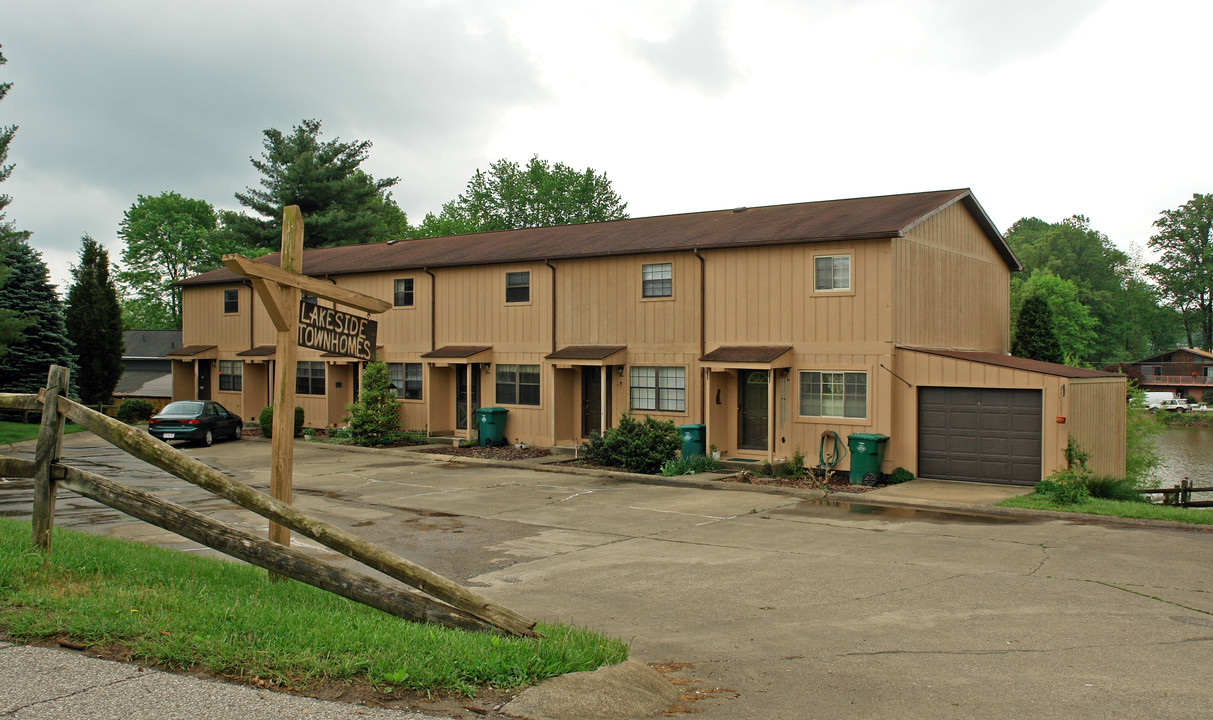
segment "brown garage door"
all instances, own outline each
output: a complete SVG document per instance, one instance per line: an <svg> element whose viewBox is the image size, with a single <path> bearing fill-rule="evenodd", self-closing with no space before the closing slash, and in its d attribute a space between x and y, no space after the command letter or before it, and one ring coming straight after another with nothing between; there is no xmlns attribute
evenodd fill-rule
<svg viewBox="0 0 1213 720"><path fill-rule="evenodd" d="M919 454L918 475L923 478L1032 485L1041 479L1042 393L1037 390L923 387L919 389Z"/></svg>

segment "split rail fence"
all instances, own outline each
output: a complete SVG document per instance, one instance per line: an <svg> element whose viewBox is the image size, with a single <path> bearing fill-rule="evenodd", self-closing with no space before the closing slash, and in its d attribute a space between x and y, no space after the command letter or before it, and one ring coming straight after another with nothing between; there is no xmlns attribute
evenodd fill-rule
<svg viewBox="0 0 1213 720"><path fill-rule="evenodd" d="M1195 487L1192 481L1186 478L1180 481L1179 487L1154 489L1142 489L1137 492L1144 494L1163 494L1163 505L1173 505L1183 507L1213 507L1213 500L1192 500L1192 494L1202 492L1213 492L1213 487Z"/></svg>
<svg viewBox="0 0 1213 720"><path fill-rule="evenodd" d="M415 622L426 622L468 630L500 632L523 637L536 637L534 621L444 577L334 525L312 517L227 476L139 430L66 398L68 369L52 365L46 388L35 394L0 394L0 409L41 411L42 420L33 461L0 456L0 477L34 479L32 534L34 547L49 555L57 488L67 489L124 513L254 565ZM392 586L373 577L331 565L286 546L244 532L156 496L59 462L65 420L71 420L123 451L337 551L414 589Z"/></svg>

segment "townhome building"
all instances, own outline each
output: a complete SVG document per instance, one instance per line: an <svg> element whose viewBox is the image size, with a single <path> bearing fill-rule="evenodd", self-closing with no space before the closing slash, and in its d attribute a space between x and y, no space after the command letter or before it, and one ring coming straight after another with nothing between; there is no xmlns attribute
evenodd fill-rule
<svg viewBox="0 0 1213 720"><path fill-rule="evenodd" d="M1093 455L1094 469L1113 476L1124 473L1125 381L1120 375L1010 357L1009 350L1009 277L1022 266L969 190L962 189L627 219L618 221L305 250L302 272L393 303L378 320L377 358L388 363L400 409L401 427L449 437L470 437L476 407L506 407L506 439L542 446L571 445L615 425L621 412L706 427L707 442L734 460L779 460L799 450L815 465L824 436L863 432L889 435L882 471L902 466L926 478L1031 484L1064 464L1064 449L1071 436ZM183 347L173 353L173 398L213 398L248 420L270 403L275 369L274 325L246 280L224 268L183 280ZM357 392L362 363L357 359L300 348L296 395L310 427L339 426Z"/></svg>

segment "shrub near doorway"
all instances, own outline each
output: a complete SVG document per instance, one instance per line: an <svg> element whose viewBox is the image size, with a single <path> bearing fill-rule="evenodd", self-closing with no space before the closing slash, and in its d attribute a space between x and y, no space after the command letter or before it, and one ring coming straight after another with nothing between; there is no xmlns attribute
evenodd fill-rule
<svg viewBox="0 0 1213 720"><path fill-rule="evenodd" d="M643 422L635 420L628 411L620 415L618 426L609 429L602 435L592 432L585 448L585 455L588 460L606 466L622 468L631 472L647 474L657 474L665 463L674 459L679 448L679 437L675 425L669 421L659 421L647 415Z"/></svg>

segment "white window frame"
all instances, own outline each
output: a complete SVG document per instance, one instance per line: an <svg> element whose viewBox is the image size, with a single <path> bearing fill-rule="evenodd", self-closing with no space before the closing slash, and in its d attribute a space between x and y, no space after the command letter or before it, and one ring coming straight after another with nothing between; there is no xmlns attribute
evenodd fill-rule
<svg viewBox="0 0 1213 720"><path fill-rule="evenodd" d="M843 293L853 291L853 274L854 264L852 255L848 253L840 253L838 254L826 254L813 256L813 292L818 293ZM839 285L839 260L845 260L846 269L845 274L845 285ZM830 266L824 269L830 274L828 278L823 278L823 268L819 267L823 261L830 261ZM824 279L828 282L823 283Z"/></svg>
<svg viewBox="0 0 1213 720"><path fill-rule="evenodd" d="M631 409L640 411L686 413L686 368L682 366L631 366L629 370L629 400Z"/></svg>
<svg viewBox="0 0 1213 720"><path fill-rule="evenodd" d="M414 307L414 295L415 283L412 277L405 278L396 278L393 282L393 307ZM402 301L407 297L407 302Z"/></svg>
<svg viewBox="0 0 1213 720"><path fill-rule="evenodd" d="M642 298L648 299L673 298L673 263L669 262L642 264Z"/></svg>
<svg viewBox="0 0 1213 720"><path fill-rule="evenodd" d="M240 294L238 289L225 289L223 292L224 314L239 314ZM229 310L229 304L235 305L233 309Z"/></svg>
<svg viewBox="0 0 1213 720"><path fill-rule="evenodd" d="M530 303L531 299L530 295L531 285L530 271L507 271L505 275L505 302L508 304L525 304ZM518 291L525 290L525 297L521 298L511 299L511 290ZM525 277L525 284L517 282ZM515 283L511 284L512 279Z"/></svg>
<svg viewBox="0 0 1213 720"><path fill-rule="evenodd" d="M497 364L495 378L495 397L498 404L530 406L541 406L541 381L540 366L531 364ZM523 388L534 388L534 401L523 401ZM524 373L535 377L535 383L523 383L522 378Z"/></svg>
<svg viewBox="0 0 1213 720"><path fill-rule="evenodd" d="M801 370L798 375L797 404L799 418L840 418L854 420L864 420L868 419L869 373L865 370ZM815 409L813 405L812 393L805 391L811 389L814 376L818 376L818 395ZM862 400L858 397L853 381L862 379ZM810 405L806 409L806 401Z"/></svg>
<svg viewBox="0 0 1213 720"><path fill-rule="evenodd" d="M390 382L393 396L397 399L408 400L423 400L423 376L421 363L388 363Z"/></svg>
<svg viewBox="0 0 1213 720"><path fill-rule="evenodd" d="M224 392L233 392L242 390L242 372L243 362L239 360L218 360L219 384L219 391Z"/></svg>

